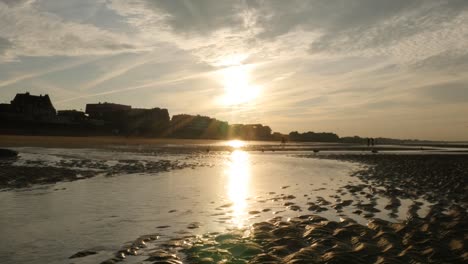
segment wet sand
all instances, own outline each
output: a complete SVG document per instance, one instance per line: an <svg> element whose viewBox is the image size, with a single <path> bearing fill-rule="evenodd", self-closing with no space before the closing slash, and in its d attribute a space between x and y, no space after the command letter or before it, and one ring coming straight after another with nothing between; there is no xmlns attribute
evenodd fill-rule
<svg viewBox="0 0 468 264"><path fill-rule="evenodd" d="M26 161L48 165L53 165L81 160L106 160L112 166L128 158L139 161L176 160L193 163L210 162L213 166L197 167L158 173L137 173L116 175L111 177L99 176L72 182L62 182L0 192L0 202L3 212L0 218L0 232L7 243L0 251L1 263L99 263L108 258L126 241L130 241L141 235L158 233L161 237L156 241L163 242L174 236L184 235L188 232L197 235L215 231L221 232L240 224L244 226L276 216L288 217L299 212L297 206L301 206L304 213L308 199L314 202L317 195L329 200L335 186L329 179L339 184L354 180L348 175L357 166L347 162L298 158L277 153L249 153L240 151L222 154L214 153L204 154L197 157L178 155L155 156L137 152L116 152L107 150L22 148L21 163L25 165ZM94 251L98 253L67 261L67 258L82 250ZM128 256L125 263L139 263L145 256L140 249L137 256ZM334 220L332 209L328 208L322 215ZM312 189L322 189L322 185L331 189L310 193ZM292 194L312 194L307 197Z"/></svg>
<svg viewBox="0 0 468 264"><path fill-rule="evenodd" d="M137 256L145 263L322 263L466 263L468 259L467 244L468 240L467 187L468 160L466 155L379 155L318 155L301 155L310 158L333 159L356 162L367 165L353 174L364 182L360 184L347 184L338 189L334 204L319 196L316 202L309 201L306 205L298 205L291 201L302 193L272 198L285 201L285 210L300 210L305 208L312 213L331 207L339 213L342 208L352 205L358 209L353 212L357 215L364 214L368 221L366 225L360 224L347 216L338 221L331 221L319 215L303 213L296 217L288 218L276 217L269 220L256 223L247 228L231 229L224 233L208 233L201 236L196 236L191 234L174 237L168 241L158 242L157 237L143 236L125 245L111 258L101 263L117 263L130 256ZM390 203L384 207L390 215L396 214L401 204L401 199L412 199L413 203L408 210L408 218L404 221L395 221L391 222L373 217L377 211L375 199L379 195L388 197ZM428 199L432 204L428 213L422 217L417 213L422 204L416 199ZM339 199L344 192L349 192L358 199L348 201ZM260 210L248 212L253 215L260 214ZM289 189L288 185L281 189Z"/></svg>
<svg viewBox="0 0 468 264"><path fill-rule="evenodd" d="M37 185L52 184L60 182L73 181L89 178L101 175L109 176L126 174L149 173L156 173L187 168L193 168L199 166L204 166L204 164L193 164L179 161L163 160L148 162L142 162L138 160L126 159L128 160L119 160L117 164L110 165L103 161L92 160L88 159L84 160L72 160L54 165L49 165L42 162L29 162L25 165L17 165L13 164L17 159L9 159L5 160L0 160L0 189L11 189L31 187Z"/></svg>
<svg viewBox="0 0 468 264"><path fill-rule="evenodd" d="M468 156L460 154L405 153L391 154L327 154L323 152L316 154L297 154L293 152L289 154L304 159L326 159L355 162L361 167L352 174L358 181L343 182L336 192L328 197L313 196L315 192L328 188L324 182L321 186L311 186L309 191L295 193L293 185L283 185L280 190L270 190L268 197L260 197L255 201L260 205L247 213L254 217L267 214L274 215L283 212L296 212L292 218L278 216L267 221L261 220L246 228L230 229L225 232L196 235L190 230L197 230L206 223L201 222L188 223L186 233L173 234L163 239L152 232L124 245L109 259L101 259L102 263L116 263L124 260L130 263L371 263L466 263L468 259L467 192ZM187 160L180 160L178 155L173 159L147 160L116 158L112 164L91 158L69 159L65 156L54 164L32 160L12 166L13 159L0 162L0 183L4 187L12 188L63 181L71 181L101 175L152 173L208 165L201 163L190 163L191 155L196 155L198 162L206 157L220 155L214 151L206 151L198 146L187 152L179 149L171 152L187 155ZM93 256L100 256L98 251L84 250L70 256L76 264ZM406 221L397 221L403 202L411 200ZM324 218L321 212L330 212L342 217L342 221ZM271 211L271 204L262 204L266 201L279 202L283 208ZM424 201L429 201L430 211L421 215L421 206L427 206ZM382 209L378 204L379 197L385 197L388 202ZM231 209L231 204L218 205L220 212ZM383 220L375 217L383 212L388 213L389 219ZM157 230L165 230L169 223L159 223ZM213 215L221 221L230 220L224 215ZM156 149L144 149L145 155ZM352 215L342 212L352 208ZM179 208L174 208L168 213L176 213ZM367 225L357 218L369 220Z"/></svg>
<svg viewBox="0 0 468 264"><path fill-rule="evenodd" d="M268 263L273 264L292 263L374 263L378 264L389 263L466 263L468 256L466 249L466 231L468 219L466 212L457 206L444 214L434 211L423 218L412 218L402 223L392 223L378 219L371 220L367 226L358 224L351 219L343 219L339 222L331 221L316 215L303 215L290 219L274 218L268 221L256 223L250 229L236 230L225 233L212 233L201 236L188 236L174 239L167 243L162 244L157 248L148 251L144 263L174 264L181 263L248 263L255 264ZM115 257L101 263L118 263L127 256L136 255L141 248L147 248L146 244L156 240L157 236L143 236L119 250Z"/></svg>
<svg viewBox="0 0 468 264"><path fill-rule="evenodd" d="M338 155L308 155L308 157L316 158L333 159L355 162L368 165L365 169L358 171L354 174L366 183L385 188L382 194L392 197L407 198L414 199L423 198L434 203L460 203L463 207L468 208L468 155L462 154L459 155L455 154L446 155L442 154L389 154L367 155L352 154Z"/></svg>
<svg viewBox="0 0 468 264"><path fill-rule="evenodd" d="M216 140L167 139L132 137L79 137L37 136L0 135L0 146L11 148L25 147L69 148L111 149L116 151L125 150L132 150L153 155L178 154L203 155L210 153L231 152L235 149L225 143L228 141ZM108 175L131 173L153 173L194 166L178 162L170 161L161 161L150 163L143 163L129 158L120 162L119 166L110 166L103 162L97 163L93 160L71 161L66 164L57 164L52 166L47 164L28 164L21 166L14 164L16 160L21 159L21 150L18 159L0 159L0 189L9 188L23 188L38 184L49 184L64 181L73 181L92 177L103 174ZM242 150L260 152L279 152L312 151L320 154L335 151L370 152L371 149L381 151L397 151L414 150L420 148L413 146L380 146L376 148L370 148L362 145L333 143L291 143L286 146L280 146L276 142L266 141L249 142ZM328 157L341 160L377 164L382 167L379 171L393 171L394 162L390 160L381 161L373 160L370 155L310 155L316 157L324 158ZM441 159L435 158L437 165L434 170L443 170L446 166L437 161L446 159L440 154ZM459 181L455 180L459 190L463 189L464 177ZM436 196L447 190L443 187L439 193L436 189ZM420 172L425 173L424 164L418 164L422 166ZM430 148L426 147L426 151L439 150ZM413 183L405 192L409 193ZM365 180L366 172L360 178ZM397 169L407 170L397 165ZM447 179L455 179L452 174ZM432 175L433 171L429 171L428 175ZM395 179L405 180L397 176ZM419 190L416 195L420 194ZM379 155L375 157L383 157Z"/></svg>

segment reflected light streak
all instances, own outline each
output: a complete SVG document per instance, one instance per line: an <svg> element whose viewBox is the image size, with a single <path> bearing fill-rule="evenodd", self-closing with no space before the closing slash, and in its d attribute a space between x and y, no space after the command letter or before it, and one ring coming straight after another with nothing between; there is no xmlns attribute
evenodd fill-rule
<svg viewBox="0 0 468 264"><path fill-rule="evenodd" d="M227 167L226 173L228 178L227 194L232 204L233 216L232 221L235 226L240 228L244 226L244 224L248 217L247 210L247 199L249 190L250 170L250 162L249 155L247 152L240 150L234 150L231 154Z"/></svg>

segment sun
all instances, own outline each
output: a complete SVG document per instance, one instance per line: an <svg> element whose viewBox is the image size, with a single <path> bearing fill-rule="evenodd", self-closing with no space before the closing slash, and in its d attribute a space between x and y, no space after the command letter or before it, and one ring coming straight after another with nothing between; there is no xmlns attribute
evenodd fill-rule
<svg viewBox="0 0 468 264"><path fill-rule="evenodd" d="M242 65L238 65L227 67L220 71L221 77L221 81L224 88L224 94L221 99L221 104L226 106L230 106L239 105L251 102L260 96L260 86L252 84L251 79L251 75L252 65Z"/></svg>

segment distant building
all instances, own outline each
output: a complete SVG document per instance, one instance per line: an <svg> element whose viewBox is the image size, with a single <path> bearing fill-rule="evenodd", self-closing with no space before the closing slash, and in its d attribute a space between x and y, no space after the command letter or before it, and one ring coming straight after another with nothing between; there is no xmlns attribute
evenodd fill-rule
<svg viewBox="0 0 468 264"><path fill-rule="evenodd" d="M264 139L270 139L272 130L269 126L264 126L261 124L234 124L230 126L229 135L230 138L238 138L247 140Z"/></svg>
<svg viewBox="0 0 468 264"><path fill-rule="evenodd" d="M137 135L151 136L162 135L168 128L170 119L168 110L157 108L148 109L132 108L131 106L111 103L104 102L106 103L88 104L87 103L85 112L89 118L89 122L102 121L102 124L114 131L114 134Z"/></svg>
<svg viewBox="0 0 468 264"><path fill-rule="evenodd" d="M201 132L206 129L209 125L214 119L204 116L196 116L184 114L179 114L181 115L175 115L172 117L172 121L174 125L175 125L179 128L183 128L187 130L199 131Z"/></svg>
<svg viewBox="0 0 468 264"><path fill-rule="evenodd" d="M219 139L226 138L228 129L229 126L227 122L220 121L216 119L205 116L181 114L179 115L174 115L171 120L170 133L172 137L185 138L196 138L215 139Z"/></svg>
<svg viewBox="0 0 468 264"><path fill-rule="evenodd" d="M148 109L140 109L131 109L127 111L122 115L121 124L121 128L124 133L128 135L143 135L150 136L161 135L167 132L170 120L169 113L167 109L156 108Z"/></svg>
<svg viewBox="0 0 468 264"><path fill-rule="evenodd" d="M131 106L124 105L104 102L104 103L91 104L87 104L86 106L85 113L88 114L89 118L94 119L113 119L114 117L113 115L117 113L122 113L131 110Z"/></svg>
<svg viewBox="0 0 468 264"><path fill-rule="evenodd" d="M47 121L54 120L56 116L56 111L48 95L31 95L27 92L23 94L17 94L10 104L0 104L0 113L3 116L7 116L12 119L21 120Z"/></svg>
<svg viewBox="0 0 468 264"><path fill-rule="evenodd" d="M0 113L11 113L12 111L11 104L0 104Z"/></svg>
<svg viewBox="0 0 468 264"><path fill-rule="evenodd" d="M61 121L72 122L81 122L85 120L86 120L86 115L84 112L75 110L59 110L57 114L57 116Z"/></svg>

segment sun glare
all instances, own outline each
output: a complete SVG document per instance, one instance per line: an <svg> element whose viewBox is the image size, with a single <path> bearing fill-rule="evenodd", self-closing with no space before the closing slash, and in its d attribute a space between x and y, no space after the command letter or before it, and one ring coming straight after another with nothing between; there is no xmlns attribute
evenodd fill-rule
<svg viewBox="0 0 468 264"><path fill-rule="evenodd" d="M252 67L251 65L237 65L235 66L228 67L220 71L221 74L222 84L224 87L225 92L221 100L221 103L226 106L240 105L246 103L251 102L259 96L260 92L260 87L256 85L252 84L251 79L250 80Z"/></svg>
<svg viewBox="0 0 468 264"><path fill-rule="evenodd" d="M237 149L242 147L245 146L245 142L244 142L240 140L232 140L228 142L228 145L232 147Z"/></svg>
<svg viewBox="0 0 468 264"><path fill-rule="evenodd" d="M227 66L240 65L250 56L247 54L230 54L232 55L225 56L215 63L215 66Z"/></svg>

